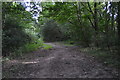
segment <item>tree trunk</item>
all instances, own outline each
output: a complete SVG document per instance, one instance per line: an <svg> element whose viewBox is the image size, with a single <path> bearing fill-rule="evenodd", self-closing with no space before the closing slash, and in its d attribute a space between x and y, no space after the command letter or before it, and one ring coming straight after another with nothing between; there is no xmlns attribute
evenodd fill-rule
<svg viewBox="0 0 120 80"><path fill-rule="evenodd" d="M118 54L120 57L120 2L118 2L118 11L117 15L118 13L117 19L117 23L118 23L117 27L118 31Z"/></svg>
<svg viewBox="0 0 120 80"><path fill-rule="evenodd" d="M111 4L111 9L112 7L111 11L112 9L111 13L112 12L111 25L111 30L114 31L115 34L115 32L114 21L114 5L112 1Z"/></svg>
<svg viewBox="0 0 120 80"><path fill-rule="evenodd" d="M106 39L105 37L106 44L106 48L107 46L108 50L110 50L110 46L109 39L110 35L109 37L110 32L109 34L110 30L109 32L109 23L110 17L108 13L107 14L108 8L107 10L108 4L108 2L106 2L105 8L106 6L105 15L105 35Z"/></svg>
<svg viewBox="0 0 120 80"><path fill-rule="evenodd" d="M117 29L118 27L118 36L120 41L120 2L118 2L118 17L116 18L118 18L117 22L118 24Z"/></svg>
<svg viewBox="0 0 120 80"><path fill-rule="evenodd" d="M95 40L95 44L98 48L98 25L97 12L97 3L95 1L94 6L94 21L95 33L95 38L96 38Z"/></svg>
<svg viewBox="0 0 120 80"><path fill-rule="evenodd" d="M98 26L97 23L98 25L97 21L98 23L97 18L97 3L95 1L94 6L94 24L96 32L98 31Z"/></svg>

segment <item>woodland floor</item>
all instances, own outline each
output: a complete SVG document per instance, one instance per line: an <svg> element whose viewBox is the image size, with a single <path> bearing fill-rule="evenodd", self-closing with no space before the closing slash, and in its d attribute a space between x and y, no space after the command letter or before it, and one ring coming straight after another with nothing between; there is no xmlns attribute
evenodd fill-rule
<svg viewBox="0 0 120 80"><path fill-rule="evenodd" d="M115 78L117 73L119 73L114 69L112 69L102 65L101 63L97 62L94 57L87 55L87 54L80 51L80 50L81 49L76 46L66 46L62 44L58 43L47 43L45 44L49 44L53 46L53 48L48 50L39 49L39 50L30 53L24 54L26 55L21 58L19 58L7 61L3 63L3 78Z"/></svg>

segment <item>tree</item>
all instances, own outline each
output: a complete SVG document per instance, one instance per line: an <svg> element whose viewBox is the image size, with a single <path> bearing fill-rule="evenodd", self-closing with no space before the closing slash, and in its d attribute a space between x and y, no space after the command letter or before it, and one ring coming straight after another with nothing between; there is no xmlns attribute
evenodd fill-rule
<svg viewBox="0 0 120 80"><path fill-rule="evenodd" d="M25 11L25 8L21 5L17 3L11 2L10 3L4 2L2 6L3 17L2 22L3 22L2 29L3 27L2 38L3 36L2 41L3 42L2 45L3 45L2 48L3 56L7 56L12 52L14 51L28 42L30 42L31 38L30 37L25 31L25 27L29 22L30 24L32 17L31 19L31 14L29 12Z"/></svg>
<svg viewBox="0 0 120 80"><path fill-rule="evenodd" d="M120 55L119 51L120 53L120 2L118 2L118 6L117 4L118 8L118 10L117 15L118 13L117 19L117 23L118 35L118 55Z"/></svg>

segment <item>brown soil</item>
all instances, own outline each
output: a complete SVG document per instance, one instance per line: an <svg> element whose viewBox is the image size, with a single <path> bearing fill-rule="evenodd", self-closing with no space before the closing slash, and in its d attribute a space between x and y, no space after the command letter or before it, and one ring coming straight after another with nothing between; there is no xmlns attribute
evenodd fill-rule
<svg viewBox="0 0 120 80"><path fill-rule="evenodd" d="M66 46L62 44L58 43L45 43L53 46L53 48L52 49L46 50L40 49L36 51L29 53L25 54L22 58L10 60L3 63L3 78L115 78L117 73L117 71L110 68L104 66L100 63L95 60L94 57L88 55L82 52L81 52L79 48L75 46Z"/></svg>

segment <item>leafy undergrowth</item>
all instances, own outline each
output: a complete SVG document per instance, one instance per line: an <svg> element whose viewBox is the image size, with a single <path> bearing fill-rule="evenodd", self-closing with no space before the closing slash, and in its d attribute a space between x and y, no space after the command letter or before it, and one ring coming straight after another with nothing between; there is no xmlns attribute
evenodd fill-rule
<svg viewBox="0 0 120 80"><path fill-rule="evenodd" d="M39 40L33 43L29 43L25 45L22 47L21 47L18 49L13 53L11 53L11 55L7 57L2 58L3 63L5 61L7 61L11 59L15 59L13 58L24 56L24 54L34 51L38 50L40 48L47 50L53 48L53 47L54 46L43 43L43 41L41 40Z"/></svg>
<svg viewBox="0 0 120 80"><path fill-rule="evenodd" d="M26 53L34 51L38 49L43 46L43 41L39 39L40 40L36 40L35 42L28 43L24 45L25 46L18 48L20 49L14 50L16 51L9 56L13 58L14 57L22 56Z"/></svg>
<svg viewBox="0 0 120 80"><path fill-rule="evenodd" d="M47 44L43 44L42 48L46 50L49 49L54 48L52 46Z"/></svg>
<svg viewBox="0 0 120 80"><path fill-rule="evenodd" d="M116 53L110 52L109 50L105 50L98 48L81 48L81 52L82 51L86 53L88 53L88 54L93 56L105 65L113 67L118 68L120 69L120 62L118 60L118 56L117 58Z"/></svg>

